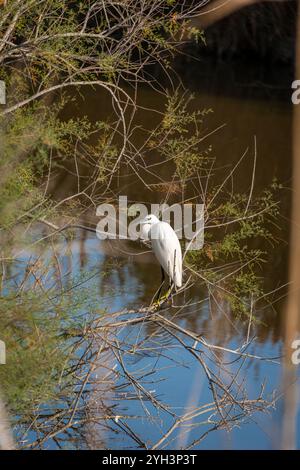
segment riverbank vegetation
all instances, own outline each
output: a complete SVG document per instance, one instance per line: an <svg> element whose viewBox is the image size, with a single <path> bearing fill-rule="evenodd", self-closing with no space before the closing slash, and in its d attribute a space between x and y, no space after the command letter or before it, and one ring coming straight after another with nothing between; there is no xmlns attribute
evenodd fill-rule
<svg viewBox="0 0 300 470"><path fill-rule="evenodd" d="M188 448L197 447L212 430L229 429L256 413L273 407L277 397L264 395L264 383L256 397L249 397L246 387L242 387L244 363L267 359L248 352L253 340L252 329L258 320L256 312L267 294L261 281L260 267L268 258L268 247L277 241L270 227L278 223L280 185L276 181L261 194L255 194L256 140L233 168L220 170L209 137L220 129L206 130L205 121L211 110L193 110L193 100L172 69L172 58L182 52L182 41L205 41L205 35L190 22L201 10L202 2L163 0L141 2L137 0L75 2L64 0L11 0L0 10L0 78L6 85L7 103L0 108L0 203L1 273L0 333L7 346L8 364L0 369L1 388L11 415L18 446L38 448L84 445L98 448L103 442L86 442L82 428L128 435L134 446L153 449L171 445L174 433L183 429L187 440L195 419L200 417L198 437L188 442ZM115 202L121 189L115 183L125 170L152 192L153 186L144 175L150 175L157 160L172 163L172 175L160 182L161 202L205 203L205 247L198 252L187 252L185 260L185 285L179 296L161 312L141 305L113 312L98 308L89 280L94 274L84 272L75 280L63 266L70 240L74 239L78 229L93 231L94 226L81 221L102 202ZM160 379L161 370L154 365L162 356L171 363L177 363L168 342L193 357L211 393L211 400L180 414L151 389ZM191 307L184 297L193 287L206 294L196 302L200 305L207 299L244 332L243 343L233 349L208 343L199 333L181 325L182 312ZM74 109L87 89L99 90L99 107L109 99L109 109L104 109L105 119L98 121L85 116L64 117L64 109ZM152 417L165 424L156 442L149 442L136 432L131 421ZM250 157L254 162L247 195L232 192L232 180L238 175L240 161ZM57 174L67 166L76 183L71 193L59 195L54 191ZM145 109L139 101L139 89L148 86L162 98L163 109ZM141 122L140 114L149 112L157 114L157 125L150 130ZM137 417L126 413L127 400L136 400L141 406ZM133 360L155 358L145 369L134 371ZM235 367L225 365L220 351L232 356ZM103 278L119 268L109 264L101 274ZM166 347L162 350L157 347L167 336ZM123 333L128 326L133 332L124 338ZM74 434L78 435L80 444L74 444ZM63 245L65 251L56 248Z"/></svg>

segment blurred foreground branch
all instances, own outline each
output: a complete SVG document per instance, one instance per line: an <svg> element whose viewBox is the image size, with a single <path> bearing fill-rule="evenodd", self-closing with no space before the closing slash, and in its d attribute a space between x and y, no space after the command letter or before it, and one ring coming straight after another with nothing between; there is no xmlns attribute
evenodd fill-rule
<svg viewBox="0 0 300 470"><path fill-rule="evenodd" d="M15 448L15 447L12 435L10 429L9 421L6 412L4 404L0 395L0 450L11 450Z"/></svg>

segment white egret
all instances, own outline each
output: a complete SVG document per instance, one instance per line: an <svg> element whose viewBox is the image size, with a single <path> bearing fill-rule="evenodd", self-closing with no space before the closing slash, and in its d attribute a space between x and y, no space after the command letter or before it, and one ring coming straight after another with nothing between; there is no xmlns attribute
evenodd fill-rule
<svg viewBox="0 0 300 470"><path fill-rule="evenodd" d="M152 250L161 266L162 280L160 288L157 295L158 299L162 288L166 273L170 282L174 284L175 288L180 288L182 285L182 253L180 244L177 236L174 230L168 223L160 221L155 215L150 214L141 221L141 233L143 238L151 241ZM167 295L170 291L169 288Z"/></svg>

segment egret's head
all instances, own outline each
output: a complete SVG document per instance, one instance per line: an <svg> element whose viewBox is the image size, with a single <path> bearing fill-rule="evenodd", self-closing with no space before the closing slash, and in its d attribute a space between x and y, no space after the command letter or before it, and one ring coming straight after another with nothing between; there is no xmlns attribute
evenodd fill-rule
<svg viewBox="0 0 300 470"><path fill-rule="evenodd" d="M159 222L159 219L153 214L149 214L151 215L147 215L143 220L141 220L140 224L143 225L152 225Z"/></svg>
<svg viewBox="0 0 300 470"><path fill-rule="evenodd" d="M140 222L141 228L141 238L144 240L150 240L150 234L151 226L159 222L159 220L155 215L151 214L149 215L148 215Z"/></svg>

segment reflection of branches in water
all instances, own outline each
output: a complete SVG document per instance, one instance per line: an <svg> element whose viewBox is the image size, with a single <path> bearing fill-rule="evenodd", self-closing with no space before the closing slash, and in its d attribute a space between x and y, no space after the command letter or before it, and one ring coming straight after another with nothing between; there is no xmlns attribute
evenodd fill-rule
<svg viewBox="0 0 300 470"><path fill-rule="evenodd" d="M163 315L150 307L104 315L77 335L81 337L74 347L79 351L85 346L76 363L64 373L76 376L76 385L71 394L64 390L60 391L63 405L55 409L40 408L33 414L31 424L20 440L24 447L43 448L52 442L59 447L78 439L86 446L94 448L108 447L107 438L115 435L126 439L126 447L131 440L133 448L161 449L176 445L176 438L184 439L187 448L197 447L211 431L222 429L229 431L235 426L252 418L255 413L267 411L274 403L274 397L270 401L264 397L264 383L256 398L249 398L242 373L248 360L275 360L254 355L247 352L247 344L238 349L223 348L207 342L204 337L193 331L183 328L177 318L173 307L164 310ZM200 401L199 393L187 398L188 405L180 408L171 405L167 397L160 395L160 383L168 378L168 367L186 368L188 356L192 359L196 368L211 392L211 399L207 402ZM156 429L156 440L150 442L137 432L135 422L146 421ZM37 437L34 443L26 443L29 431L35 432ZM216 353L221 350L228 357L227 362ZM137 402L133 412L128 410L131 401ZM145 327L151 325L151 333ZM163 344L159 343L163 333ZM167 318L171 313L173 318Z"/></svg>

